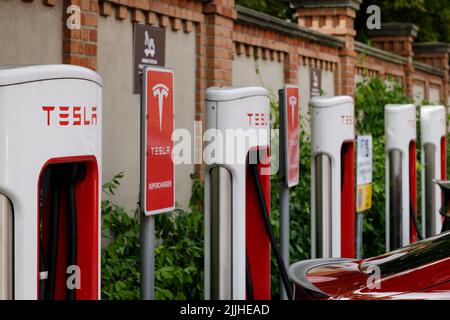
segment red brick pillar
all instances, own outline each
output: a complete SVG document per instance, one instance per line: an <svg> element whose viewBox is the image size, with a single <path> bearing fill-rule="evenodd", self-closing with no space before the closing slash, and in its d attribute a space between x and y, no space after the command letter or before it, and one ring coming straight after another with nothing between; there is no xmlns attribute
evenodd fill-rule
<svg viewBox="0 0 450 320"><path fill-rule="evenodd" d="M354 29L354 21L362 0L331 0L327 1L307 0L297 0L292 2L293 7L297 9L298 19L299 25L327 34L339 37L345 41L345 45L339 51L340 62L338 66L338 73L336 77L336 90L337 94L354 96L355 87L355 78L356 72L357 54L354 49L354 39L356 32Z"/></svg>
<svg viewBox="0 0 450 320"><path fill-rule="evenodd" d="M449 77L450 69L449 65L450 57L450 43L437 43L422 43L414 44L413 48L416 60L431 65L444 71L442 86L441 98L444 103L448 104L449 93L450 87L449 81L450 81Z"/></svg>
<svg viewBox="0 0 450 320"><path fill-rule="evenodd" d="M205 51L206 49L205 73L206 87L215 86L230 86L232 82L233 37L234 22L237 16L235 8L234 0L213 0L204 5L205 23L204 29L205 35Z"/></svg>
<svg viewBox="0 0 450 320"><path fill-rule="evenodd" d="M298 68L299 60L297 49L294 45L291 45L289 53L286 56L284 60L284 73L285 83L290 84L298 84L298 76L297 72Z"/></svg>
<svg viewBox="0 0 450 320"><path fill-rule="evenodd" d="M93 70L97 70L97 39L98 17L99 5L97 0L64 0L64 20L63 26L64 30L63 35L63 62L66 64L72 64L87 67ZM77 8L80 8L80 28L69 29L66 23L70 16L78 14ZM73 11L67 13L68 6L76 6Z"/></svg>
<svg viewBox="0 0 450 320"><path fill-rule="evenodd" d="M405 66L405 91L408 96L413 97L413 83L414 67L413 60L414 56L413 47L414 40L417 36L418 28L416 25L409 23L383 23L380 29L370 30L369 35L371 38L373 46L383 50L392 52L407 58L407 63Z"/></svg>

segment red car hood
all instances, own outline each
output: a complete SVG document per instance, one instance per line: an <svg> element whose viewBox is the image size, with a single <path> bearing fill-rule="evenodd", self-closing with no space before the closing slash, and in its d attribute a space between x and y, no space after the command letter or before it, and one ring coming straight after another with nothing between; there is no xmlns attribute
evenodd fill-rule
<svg viewBox="0 0 450 320"><path fill-rule="evenodd" d="M450 248L448 244L450 234L428 239L371 259L360 260L340 258L305 260L292 265L289 269L290 276L294 283L295 299L302 299L428 299L450 299Z"/></svg>
<svg viewBox="0 0 450 320"><path fill-rule="evenodd" d="M321 291L329 295L329 299L350 299L354 300L363 299L386 299L390 297L414 299L418 299L425 294L430 298L444 298L443 293L446 293L446 297L450 300L450 258L445 260L421 267L389 276L380 278L375 274L366 274L360 271L361 261L344 261L333 263L329 260L326 264L315 267L308 270L306 276L309 282Z"/></svg>

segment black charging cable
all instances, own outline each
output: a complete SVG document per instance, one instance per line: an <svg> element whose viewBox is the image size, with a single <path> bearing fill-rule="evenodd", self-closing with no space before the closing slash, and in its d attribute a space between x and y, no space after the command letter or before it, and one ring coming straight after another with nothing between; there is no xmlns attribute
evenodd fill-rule
<svg viewBox="0 0 450 320"><path fill-rule="evenodd" d="M261 182L258 175L257 166L252 164L248 166L251 167L253 179L256 187L257 194L261 209L261 212L265 228L275 255L276 260L280 271L283 284L287 297L291 300L293 296L292 293L292 286L289 280L288 274L275 238L272 226L270 220L267 206L262 188Z"/></svg>
<svg viewBox="0 0 450 320"><path fill-rule="evenodd" d="M419 240L423 240L423 237L419 229L416 213L414 209L413 204L410 198L410 211L409 209L410 215L410 219L412 222L417 235Z"/></svg>
<svg viewBox="0 0 450 320"><path fill-rule="evenodd" d="M441 231L441 233L445 232L450 230L450 217L446 216L444 216L444 219Z"/></svg>
<svg viewBox="0 0 450 320"><path fill-rule="evenodd" d="M66 197L67 225L67 241L68 245L67 256L67 266L77 266L77 218L76 195L76 186L79 181L83 180L86 174L86 167L84 163L72 163L67 165L65 172L66 174L66 191L65 189ZM71 288L67 287L66 294L67 300L76 300L76 288ZM66 275L69 277L72 275Z"/></svg>
<svg viewBox="0 0 450 320"><path fill-rule="evenodd" d="M442 192L443 202L441 207L439 210L440 215L443 217L443 222L441 232L442 233L450 230L450 182L448 181L436 181L439 186Z"/></svg>
<svg viewBox="0 0 450 320"><path fill-rule="evenodd" d="M46 287L46 299L54 299L55 287L56 283L57 265L58 248L59 236L59 220L60 194L58 184L54 183L51 194L51 200L49 224L49 230L48 253L48 284ZM55 179L52 179L55 183Z"/></svg>
<svg viewBox="0 0 450 320"><path fill-rule="evenodd" d="M44 213L44 211L47 206L47 201L50 182L51 172L51 167L47 167L43 172L40 179L39 202L39 225L40 223L39 238L39 300L46 300L46 287L48 276L48 268L47 261L44 249L42 233L42 224Z"/></svg>
<svg viewBox="0 0 450 320"><path fill-rule="evenodd" d="M54 299L57 273L58 249L59 235L61 198L64 194L65 198L67 221L67 266L77 266L77 235L78 231L77 222L76 191L76 184L85 178L86 172L86 167L84 163L53 164L52 170L48 169L48 175L43 175L40 193L40 204L41 220L44 209L48 190L50 190L49 234L48 247L47 255L48 259L47 264L44 253L42 239L40 239L40 288L39 290L41 299ZM76 288L66 288L66 300L76 300ZM48 279L45 278L46 270L48 275ZM72 275L68 274L66 280ZM49 182L52 184L50 189Z"/></svg>

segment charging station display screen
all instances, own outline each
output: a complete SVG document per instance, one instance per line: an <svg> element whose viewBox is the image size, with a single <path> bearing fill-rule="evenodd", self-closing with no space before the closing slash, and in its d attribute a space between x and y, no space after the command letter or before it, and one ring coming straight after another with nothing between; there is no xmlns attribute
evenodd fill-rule
<svg viewBox="0 0 450 320"><path fill-rule="evenodd" d="M169 69L153 67L149 67L144 70L143 82L142 101L144 108L142 108L144 123L143 137L144 145L144 172L142 172L144 180L143 200L144 210L146 215L157 214L174 210L174 165L172 157L173 144L172 135L174 128L174 113L173 92L174 88L173 81L173 71Z"/></svg>
<svg viewBox="0 0 450 320"><path fill-rule="evenodd" d="M288 187L292 187L298 184L299 178L299 101L299 92L298 87L292 86L286 86L285 89L284 118L285 138L286 180Z"/></svg>

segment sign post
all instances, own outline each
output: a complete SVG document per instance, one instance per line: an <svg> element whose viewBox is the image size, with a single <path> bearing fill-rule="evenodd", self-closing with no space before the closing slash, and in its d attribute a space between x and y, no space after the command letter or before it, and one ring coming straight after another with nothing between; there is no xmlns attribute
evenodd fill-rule
<svg viewBox="0 0 450 320"><path fill-rule="evenodd" d="M297 185L299 181L299 92L298 87L290 85L286 85L283 89L279 90L279 114L280 132L279 137L280 159L280 185L279 189L280 195L280 241L281 253L283 260L287 268L289 265L289 260L290 234L289 225L290 221L289 206L289 188ZM286 291L280 290L282 300L287 300ZM280 287L283 288L283 283L280 278Z"/></svg>
<svg viewBox="0 0 450 320"><path fill-rule="evenodd" d="M357 189L356 206L357 216L356 257L361 260L362 256L362 250L363 216L364 211L370 209L372 205L372 173L373 169L372 160L372 136L366 135L362 135L357 137Z"/></svg>
<svg viewBox="0 0 450 320"><path fill-rule="evenodd" d="M174 187L174 165L172 157L173 144L172 135L174 128L174 96L173 71L167 68L153 67L145 67L142 77L141 104L141 146L140 169L140 200L141 222L140 238L141 244L141 299L146 300L154 299L154 276L155 214L173 211L175 202Z"/></svg>

